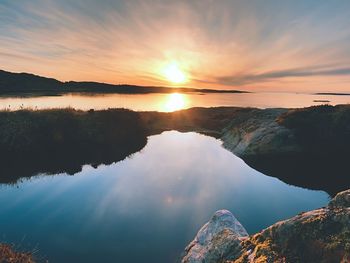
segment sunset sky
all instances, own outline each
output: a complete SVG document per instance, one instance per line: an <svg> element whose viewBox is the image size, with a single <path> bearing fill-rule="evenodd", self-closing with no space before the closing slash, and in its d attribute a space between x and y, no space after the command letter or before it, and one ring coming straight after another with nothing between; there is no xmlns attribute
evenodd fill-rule
<svg viewBox="0 0 350 263"><path fill-rule="evenodd" d="M138 0L0 0L0 69L16 72L27 72L56 78L60 80L83 80L116 83L171 86L177 85L198 88L208 88L235 89L256 91L335 92L350 92L350 0L238 0L234 1L208 0L159 1Z"/></svg>

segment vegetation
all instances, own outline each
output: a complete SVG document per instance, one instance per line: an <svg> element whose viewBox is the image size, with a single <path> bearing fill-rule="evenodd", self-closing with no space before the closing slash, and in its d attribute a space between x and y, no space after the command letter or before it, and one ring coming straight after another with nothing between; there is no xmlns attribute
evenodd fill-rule
<svg viewBox="0 0 350 263"><path fill-rule="evenodd" d="M0 112L0 164L3 171L0 175L0 182L15 182L18 178L31 176L40 173L52 174L65 172L71 174L78 172L85 163L95 166L116 162L143 148L149 135L158 134L166 130L193 131L219 138L226 132L230 131L227 127L233 127L238 133L237 137L250 138L249 132L261 131L260 127L268 129L267 136L274 136L276 144L265 143L270 150L269 154L262 154L261 147L265 147L261 136L253 146L259 149L252 155L242 157L250 166L268 175L280 178L288 183L313 189L323 189L332 195L345 189L350 183L348 174L347 161L350 151L350 106L321 106L295 110L263 110L248 108L223 107L215 108L194 108L170 113L150 112L136 112L112 109L103 111L78 111L71 109L47 110L34 111L26 110ZM276 116L280 127L289 128L283 140L278 140L275 130L271 130L265 120L275 122ZM286 147L290 136L297 139L296 150L281 152L281 148Z"/></svg>
<svg viewBox="0 0 350 263"><path fill-rule="evenodd" d="M96 167L100 164L108 164L121 160L144 147L147 141L147 136L167 130L194 131L217 137L221 136L229 124L241 129L246 122L252 122L251 116L262 117L267 114L272 117L270 110L219 107L221 108L196 108L170 113L148 112L137 112L121 109L113 109L101 111L79 111L71 109L43 110L37 111L25 110L0 112L0 183L11 183L21 178L43 173L54 174L64 172L71 174L78 172L84 164L90 164ZM281 126L288 128L296 138L303 152L300 152L250 157L244 160L254 168L297 185L305 185L326 190L332 194L339 190L339 187L348 187L349 183L347 160L350 152L350 106L321 106L302 109L285 111L277 117L276 121ZM287 231L290 235L288 240L281 240L276 236L258 234L244 244L246 249L255 253L257 262L300 262L307 257L307 262L320 262L312 260L321 257L325 259L340 259L350 257L350 233L346 223L345 228L334 222L334 214L326 212L323 217L314 217L314 221L304 220L293 224L293 228ZM0 245L0 262L20 263L29 263L34 262L29 254L14 252L8 245ZM347 209L332 208L336 215L348 219ZM247 262L249 254L245 254L235 262ZM256 128L248 123L247 127Z"/></svg>
<svg viewBox="0 0 350 263"><path fill-rule="evenodd" d="M67 172L72 175L80 170L82 165L89 164L96 166L100 164L107 164L124 159L127 156L143 148L147 141L145 130L137 113L126 110L91 111L87 112L65 109L63 110L52 110L36 111L24 110L13 112L6 111L0 112L0 160L2 171L0 181L5 182L11 182L20 177L29 176L40 173L54 173Z"/></svg>
<svg viewBox="0 0 350 263"><path fill-rule="evenodd" d="M304 146L306 150L316 152L322 152L327 148L327 153L343 151L349 151L350 147L350 105L344 105L334 106L325 105L321 106L316 106L308 108L293 110L291 110L286 113L281 115L278 119L279 124L284 126L294 131L300 143Z"/></svg>
<svg viewBox="0 0 350 263"><path fill-rule="evenodd" d="M101 111L78 111L71 109L43 110L37 111L26 110L14 111L0 111L0 162L3 172L0 176L0 182L15 182L18 178L31 176L40 173L52 174L65 172L71 174L79 172L83 164L90 164L94 166L101 164L107 164L121 160L127 156L143 148L146 143L148 135L160 133L166 130L196 131L219 137L221 129L228 123L233 116L245 110L237 108L217 108L213 109L196 108L172 113L144 112L139 113L120 109L113 109Z"/></svg>
<svg viewBox="0 0 350 263"><path fill-rule="evenodd" d="M257 154L249 156L243 158L250 166L266 174L280 179L287 183L312 189L324 190L333 195L348 188L350 184L350 179L348 169L348 157L350 154L350 105L344 105L332 106L325 105L306 108L289 110L277 117L276 121L280 126L288 129L286 135L278 143L268 154ZM289 151L281 152L280 149L287 149L288 142L291 142L295 149ZM275 132L274 137L278 139ZM271 147L271 143L266 146Z"/></svg>
<svg viewBox="0 0 350 263"><path fill-rule="evenodd" d="M186 247L182 263L204 262L209 263L215 263L219 262L224 263L287 263L328 263L349 262L350 258L350 189L339 193L331 200L328 206L307 212L302 212L291 218L278 222L263 230L255 234L247 236L243 228L234 216L216 217L217 214L223 213L222 210L215 213L211 220L202 227L194 240ZM227 215L231 212L223 211Z"/></svg>
<svg viewBox="0 0 350 263"><path fill-rule="evenodd" d="M31 253L17 252L13 250L12 246L5 244L0 244L0 262L3 263L34 263Z"/></svg>
<svg viewBox="0 0 350 263"><path fill-rule="evenodd" d="M348 205L335 207L328 207L300 214L290 219L277 223L257 234L242 242L242 253L239 258L234 261L227 261L227 263L245 263L250 262L251 258L254 258L254 262L275 262L279 263L290 262L329 263L348 262L350 258L350 229L348 224L350 215ZM349 189L347 192L339 193L345 195L349 195Z"/></svg>

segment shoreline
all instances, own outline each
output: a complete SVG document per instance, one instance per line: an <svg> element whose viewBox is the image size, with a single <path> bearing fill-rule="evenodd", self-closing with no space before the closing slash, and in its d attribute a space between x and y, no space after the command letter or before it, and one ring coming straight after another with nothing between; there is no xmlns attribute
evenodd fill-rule
<svg viewBox="0 0 350 263"><path fill-rule="evenodd" d="M350 127L346 124L350 123L350 105L328 106L323 105L300 109L264 109L229 107L205 108L193 108L169 113L155 112L137 112L121 109L80 111L71 109L0 111L0 146L4 149L1 154L0 163L4 171L11 172L11 178L0 177L0 182L13 182L22 177L29 177L39 173L51 174L61 172L76 174L85 163L96 167L102 164L108 164L119 161L140 150L146 145L148 136L158 134L164 131L175 130L182 132L198 132L221 140L225 148L242 159L252 168L290 184L316 190L324 190L333 196L350 184L350 179L347 175L347 157L350 153ZM325 126L327 133L323 132Z"/></svg>

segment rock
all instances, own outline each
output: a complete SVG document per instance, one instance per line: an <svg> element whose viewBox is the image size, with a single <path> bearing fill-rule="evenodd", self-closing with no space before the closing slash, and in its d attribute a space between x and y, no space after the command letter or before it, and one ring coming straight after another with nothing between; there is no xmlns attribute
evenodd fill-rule
<svg viewBox="0 0 350 263"><path fill-rule="evenodd" d="M329 206L300 214L292 218L279 222L256 234L248 237L243 227L234 217L231 213L225 210L218 211L213 217L199 232L194 240L186 249L186 254L182 262L185 263L254 263L258 262L285 263L304 262L313 263L350 262L350 189L335 195L337 196L329 202Z"/></svg>
<svg viewBox="0 0 350 263"><path fill-rule="evenodd" d="M225 148L244 160L249 166L268 176L276 177L289 184L315 190L323 190L332 196L341 191L345 190L350 184L350 178L348 174L348 157L350 153L350 105L344 106L324 106L299 109L266 109L262 110L254 109L234 115L228 125L222 130L220 138Z"/></svg>
<svg viewBox="0 0 350 263"><path fill-rule="evenodd" d="M242 244L242 252L240 257L228 262L238 263L249 262L279 262L283 263L304 262L313 263L346 262L350 255L350 209L340 209L336 211L332 211L327 207L304 213L287 220L277 223L255 235L247 239L246 243Z"/></svg>
<svg viewBox="0 0 350 263"><path fill-rule="evenodd" d="M210 263L215 263L224 258L230 258L235 252L240 251L240 244L242 240L248 236L247 232L237 219L234 217L232 213L226 210L218 210L212 217L210 221L201 228L193 241L185 248L185 255L182 261L184 263L199 263L203 262Z"/></svg>
<svg viewBox="0 0 350 263"><path fill-rule="evenodd" d="M329 205L331 208L340 207L350 207L350 189L339 193L330 201Z"/></svg>
<svg viewBox="0 0 350 263"><path fill-rule="evenodd" d="M292 131L278 124L276 118L287 111L283 109L267 109L262 111L258 110L242 114L233 119L229 125L224 130L221 139L225 148L237 155L241 157L248 156L252 156L266 154L271 154L300 151L299 146L295 140L295 137Z"/></svg>

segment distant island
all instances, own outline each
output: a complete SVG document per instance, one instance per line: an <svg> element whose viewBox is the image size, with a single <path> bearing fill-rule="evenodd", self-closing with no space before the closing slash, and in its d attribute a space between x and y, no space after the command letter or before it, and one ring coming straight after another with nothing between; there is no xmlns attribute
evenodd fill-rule
<svg viewBox="0 0 350 263"><path fill-rule="evenodd" d="M250 93L246 91L232 90L202 89L178 87L145 86L122 84L113 84L94 82L79 82L73 81L63 82L53 78L49 78L27 73L16 73L0 70L0 94L21 94L25 93L38 94L49 94L72 93L108 93L131 94L167 93L179 92L184 93L194 93L192 92L201 93Z"/></svg>
<svg viewBox="0 0 350 263"><path fill-rule="evenodd" d="M324 103L328 103L331 101L329 100L313 100L313 102Z"/></svg>
<svg viewBox="0 0 350 263"><path fill-rule="evenodd" d="M322 92L320 93L315 93L315 95L327 95L342 96L350 96L350 93L341 93L327 92Z"/></svg>

